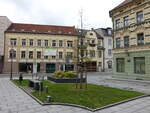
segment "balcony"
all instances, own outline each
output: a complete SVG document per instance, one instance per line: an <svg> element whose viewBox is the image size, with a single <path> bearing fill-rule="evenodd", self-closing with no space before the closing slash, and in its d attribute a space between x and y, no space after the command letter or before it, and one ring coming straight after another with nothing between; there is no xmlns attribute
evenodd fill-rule
<svg viewBox="0 0 150 113"><path fill-rule="evenodd" d="M138 52L136 51L142 51L149 50L150 46L150 42L148 42L143 45L131 45L127 48L123 47L119 48L115 48L113 49L113 53L123 53L127 50L130 52L136 52L134 51Z"/></svg>
<svg viewBox="0 0 150 113"><path fill-rule="evenodd" d="M88 44L92 47L95 47L97 45L94 43L90 43Z"/></svg>
<svg viewBox="0 0 150 113"><path fill-rule="evenodd" d="M104 47L99 45L97 47L98 50L104 49Z"/></svg>
<svg viewBox="0 0 150 113"><path fill-rule="evenodd" d="M142 21L144 22L130 24L129 26L125 26L114 29L114 33L115 32L123 30L131 30L131 31L137 27L142 25L145 26L149 26L150 22L149 20L147 21Z"/></svg>
<svg viewBox="0 0 150 113"><path fill-rule="evenodd" d="M78 49L82 49L83 50L87 49L87 45L78 45Z"/></svg>

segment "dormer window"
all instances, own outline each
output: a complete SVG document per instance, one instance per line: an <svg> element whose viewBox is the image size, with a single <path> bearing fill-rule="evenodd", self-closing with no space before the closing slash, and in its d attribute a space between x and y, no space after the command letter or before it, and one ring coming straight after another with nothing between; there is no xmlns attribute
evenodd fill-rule
<svg viewBox="0 0 150 113"><path fill-rule="evenodd" d="M90 33L91 37L93 34L94 33Z"/></svg>

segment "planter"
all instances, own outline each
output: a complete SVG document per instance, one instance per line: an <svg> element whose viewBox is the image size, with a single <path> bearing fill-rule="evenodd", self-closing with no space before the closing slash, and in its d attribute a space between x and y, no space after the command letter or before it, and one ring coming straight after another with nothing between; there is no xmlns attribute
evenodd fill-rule
<svg viewBox="0 0 150 113"><path fill-rule="evenodd" d="M47 76L47 80L48 80L58 83L80 83L80 79L78 78L56 78L49 76ZM84 77L83 80L84 84L86 81L86 79Z"/></svg>

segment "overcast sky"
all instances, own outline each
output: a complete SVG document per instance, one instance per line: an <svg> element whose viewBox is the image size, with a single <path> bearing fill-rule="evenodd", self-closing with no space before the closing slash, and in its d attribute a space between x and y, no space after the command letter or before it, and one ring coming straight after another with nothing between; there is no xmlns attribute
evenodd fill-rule
<svg viewBox="0 0 150 113"><path fill-rule="evenodd" d="M113 9L114 7L124 1L125 0L0 0L0 16L7 16L12 22L17 23L24 23L43 24L55 25L74 26L79 27L80 20L79 16L79 12L82 8L83 12L83 18L84 28L100 28L111 27L112 25L111 20L109 16L109 10Z"/></svg>

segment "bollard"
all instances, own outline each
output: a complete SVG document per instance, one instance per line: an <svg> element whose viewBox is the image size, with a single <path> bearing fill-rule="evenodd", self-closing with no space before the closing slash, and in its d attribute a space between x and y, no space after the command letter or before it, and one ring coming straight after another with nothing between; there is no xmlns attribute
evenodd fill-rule
<svg viewBox="0 0 150 113"><path fill-rule="evenodd" d="M48 86L45 86L45 93L48 93Z"/></svg>
<svg viewBox="0 0 150 113"><path fill-rule="evenodd" d="M47 96L47 102L50 103L51 101L51 96Z"/></svg>
<svg viewBox="0 0 150 113"><path fill-rule="evenodd" d="M19 80L20 84L21 84L23 80L23 76L22 73L20 73L19 78Z"/></svg>

